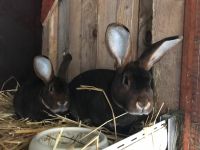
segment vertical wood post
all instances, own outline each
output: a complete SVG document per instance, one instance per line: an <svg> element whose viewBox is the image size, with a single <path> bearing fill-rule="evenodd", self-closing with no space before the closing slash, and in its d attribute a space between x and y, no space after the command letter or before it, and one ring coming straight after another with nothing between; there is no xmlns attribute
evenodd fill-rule
<svg viewBox="0 0 200 150"><path fill-rule="evenodd" d="M184 112L184 121L183 140L183 149L185 150L189 150L190 148L190 141L191 121L191 115L192 111L191 107L192 101L193 96L192 95L193 88L192 81L192 72L194 52L194 44L195 32L195 28L196 8L196 0L185 0L185 11L184 30L184 39L183 44L182 63L182 69L181 82L180 101L180 106L181 108Z"/></svg>

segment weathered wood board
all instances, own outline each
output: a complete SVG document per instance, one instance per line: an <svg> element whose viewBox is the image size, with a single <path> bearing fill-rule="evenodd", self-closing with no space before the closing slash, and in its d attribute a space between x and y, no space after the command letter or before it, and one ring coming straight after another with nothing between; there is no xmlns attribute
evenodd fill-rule
<svg viewBox="0 0 200 150"><path fill-rule="evenodd" d="M116 21L117 4L117 0L99 0L98 3L98 24L97 47L97 62L96 67L99 68L109 68L109 69L113 68L114 64L114 61L112 57L110 57L110 56L105 43L105 32L108 24L109 24Z"/></svg>
<svg viewBox="0 0 200 150"><path fill-rule="evenodd" d="M45 20L45 25L43 25L43 40L42 51L44 55L49 57L51 59L54 70L57 70L57 66L58 60L57 56L58 50L58 12L59 10L58 5L56 5L53 10L48 20Z"/></svg>
<svg viewBox="0 0 200 150"><path fill-rule="evenodd" d="M97 14L98 6L98 1L94 0L86 0L82 1L81 11L82 13L81 30L81 53L80 57L81 61L80 72L82 72L90 69L94 69L96 66L97 48L97 22L98 18Z"/></svg>
<svg viewBox="0 0 200 150"><path fill-rule="evenodd" d="M168 109L173 110L179 108L179 104L180 82L181 61L182 49L182 44L180 44L174 48L165 55L160 62L157 63L154 68L154 75L156 91L157 95L156 95L158 103L157 102L158 107L160 107L162 102L164 102L165 106L165 110ZM182 35L183 33L183 28L184 6L184 0L167 0L163 1L159 0L153 0L153 13L152 30L152 34L153 42L155 42L169 36L178 35Z"/></svg>
<svg viewBox="0 0 200 150"><path fill-rule="evenodd" d="M140 0L139 13L139 20L138 27L139 25L138 34L138 54L138 58L151 43L152 37L152 17L153 15L152 4L153 6L152 1L154 0L147 0L149 1L144 0Z"/></svg>
<svg viewBox="0 0 200 150"><path fill-rule="evenodd" d="M51 38L52 19L49 20L49 24L44 29L44 39L43 49L45 54L50 56L53 61L54 67L57 68L61 61L63 52L70 52L73 58L69 68L68 74L69 80L80 73L87 70L97 68L101 68L114 69L114 59L110 56L105 43L105 32L108 25L113 22L121 23L125 25L129 28L131 35L131 48L132 52L131 59L135 59L142 53L149 41L147 32L152 33L152 41L155 42L169 36L177 35L182 35L183 26L184 4L184 0L169 0L165 1L155 0L149 0L148 3L144 0L68 0L64 0L59 3L59 9L57 14L58 18L57 26L56 23L53 28L57 28L58 33L54 33L54 38ZM181 44L168 53L160 62L155 65L154 70L155 85L156 89L157 106L160 107L161 103L165 102L165 110L173 110L179 108L180 75L181 61ZM51 40L45 39L49 37Z"/></svg>
<svg viewBox="0 0 200 150"><path fill-rule="evenodd" d="M72 57L72 61L69 67L69 77L70 79L74 77L74 76L79 74L80 72L80 67L81 63L80 59L81 51L81 16L81 0L75 0L77 1L71 0L70 0L69 5L70 8L69 13L69 51L71 54L73 58Z"/></svg>
<svg viewBox="0 0 200 150"><path fill-rule="evenodd" d="M58 60L58 66L61 63L62 59L63 53L67 53L69 49L69 11L70 9L69 4L69 0L62 0L59 4L58 21L58 50L57 48L58 52L58 58L57 62Z"/></svg>
<svg viewBox="0 0 200 150"><path fill-rule="evenodd" d="M197 150L199 149L200 141L200 128L199 124L200 120L200 108L199 110L200 100L199 86L200 82L200 27L199 29L200 23L200 1L198 0L185 0L185 4L184 33L184 37L185 37L183 45L182 66L182 71L180 99L180 108L184 113L184 125L182 139L182 149L185 150Z"/></svg>
<svg viewBox="0 0 200 150"><path fill-rule="evenodd" d="M62 59L62 55L63 51L70 52L73 58L69 68L69 72L68 75L70 80L81 72L91 69L98 68L103 68L114 69L114 59L110 55L107 49L105 42L105 34L108 24L115 22L121 23L126 25L129 29L131 33L131 46L132 52L131 59L135 58L137 54L137 45L138 23L139 4L139 0L75 0L64 0L59 3L58 23L57 21L58 30L57 39L58 41L53 42L45 39L50 37L50 31L52 30L47 28L52 24L50 20L44 29L44 37L43 52L51 57L53 61L57 60L56 66L57 68L60 63ZM58 44L55 50L54 55L49 55L53 52L52 47L52 43L54 48L56 43Z"/></svg>
<svg viewBox="0 0 200 150"><path fill-rule="evenodd" d="M138 34L138 30L139 12L139 0L118 0L117 7L117 22L118 22L125 25L130 31L131 39L131 58L135 60L137 56L137 50Z"/></svg>
<svg viewBox="0 0 200 150"><path fill-rule="evenodd" d="M49 51L48 55L52 62L52 63L54 70L57 70L57 64L58 60L57 62L58 50L58 6L56 6L49 21L49 27L48 25L49 35Z"/></svg>

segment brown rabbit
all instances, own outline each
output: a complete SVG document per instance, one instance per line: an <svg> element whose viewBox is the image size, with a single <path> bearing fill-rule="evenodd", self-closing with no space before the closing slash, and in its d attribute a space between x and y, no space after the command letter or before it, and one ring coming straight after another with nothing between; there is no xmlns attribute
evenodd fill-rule
<svg viewBox="0 0 200 150"><path fill-rule="evenodd" d="M108 26L106 33L106 41L110 52L115 59L117 63L117 70L97 69L84 72L79 75L72 80L69 85L70 91L70 95L71 99L73 99L70 105L70 112L73 118L77 120L89 120L95 125L99 125L112 118L111 110L103 94L99 92L84 90L77 90L76 88L82 85L86 85L93 86L103 89L106 93L111 103L114 110L115 116L119 115L127 111L129 114L121 118L117 119L117 125L118 131L124 132L124 130L129 130L131 126L133 126L141 119L143 115L148 115L152 110L154 104L153 102L152 77L150 70L153 66L164 54L181 41L182 37L177 36L166 38L152 45L147 49L144 52L136 61L127 61L130 54L130 34L128 29L124 26L120 24L113 23ZM111 123L105 126L112 129L114 125Z"/></svg>
<svg viewBox="0 0 200 150"><path fill-rule="evenodd" d="M53 114L64 114L68 111L69 105L69 94L68 85L65 78L66 76L66 71L72 58L70 54L68 54L63 57L63 61L60 66L58 73L58 76L55 76L54 73L52 65L50 61L47 57L43 56L36 56L33 63L34 69L36 76L36 77L23 85L22 85L16 94L14 98L14 107L16 114L19 118L28 118L32 120L37 120L37 121L49 118L48 113Z"/></svg>

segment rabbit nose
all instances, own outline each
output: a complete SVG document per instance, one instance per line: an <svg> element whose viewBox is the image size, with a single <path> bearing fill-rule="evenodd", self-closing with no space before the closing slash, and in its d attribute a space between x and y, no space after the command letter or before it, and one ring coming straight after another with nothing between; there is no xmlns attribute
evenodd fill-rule
<svg viewBox="0 0 200 150"><path fill-rule="evenodd" d="M60 113L64 112L68 110L68 102L66 101L64 102L57 102L57 104L58 108L54 110L54 112L59 113Z"/></svg>
<svg viewBox="0 0 200 150"><path fill-rule="evenodd" d="M150 103L147 97L145 96L142 96L138 97L138 100L136 104L136 107L141 110L145 110L149 109L150 105Z"/></svg>
<svg viewBox="0 0 200 150"><path fill-rule="evenodd" d="M57 102L57 105L60 106L67 106L68 102L67 101L63 103L59 102Z"/></svg>
<svg viewBox="0 0 200 150"><path fill-rule="evenodd" d="M67 101L63 103L59 102L57 102L57 104L59 108L60 111L66 111L68 108L68 102Z"/></svg>

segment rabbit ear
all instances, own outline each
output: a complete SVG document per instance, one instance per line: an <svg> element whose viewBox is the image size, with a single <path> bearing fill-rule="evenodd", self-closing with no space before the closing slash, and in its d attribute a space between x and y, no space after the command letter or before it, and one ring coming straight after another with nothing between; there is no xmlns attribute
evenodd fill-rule
<svg viewBox="0 0 200 150"><path fill-rule="evenodd" d="M108 48L111 53L115 59L117 63L118 66L124 65L128 56L129 56L130 50L130 33L128 29L128 28L123 25L114 23L108 25L106 32L106 40Z"/></svg>
<svg viewBox="0 0 200 150"><path fill-rule="evenodd" d="M154 64L160 60L163 55L164 57L164 54L176 45L181 41L182 41L183 37L181 36L172 36L174 37L169 37L157 42L151 46L151 48L146 50L141 56L138 61L139 61L139 63L140 67L148 71L149 70L153 67Z"/></svg>
<svg viewBox="0 0 200 150"><path fill-rule="evenodd" d="M64 53L63 55L63 59L61 63L57 74L58 74L59 77L65 80L66 80L66 73L69 65L72 59L72 57L69 53L67 54Z"/></svg>
<svg viewBox="0 0 200 150"><path fill-rule="evenodd" d="M54 73L53 68L51 62L47 57L43 56L36 56L34 59L34 70L38 78L39 78L46 83L50 82L54 76Z"/></svg>

